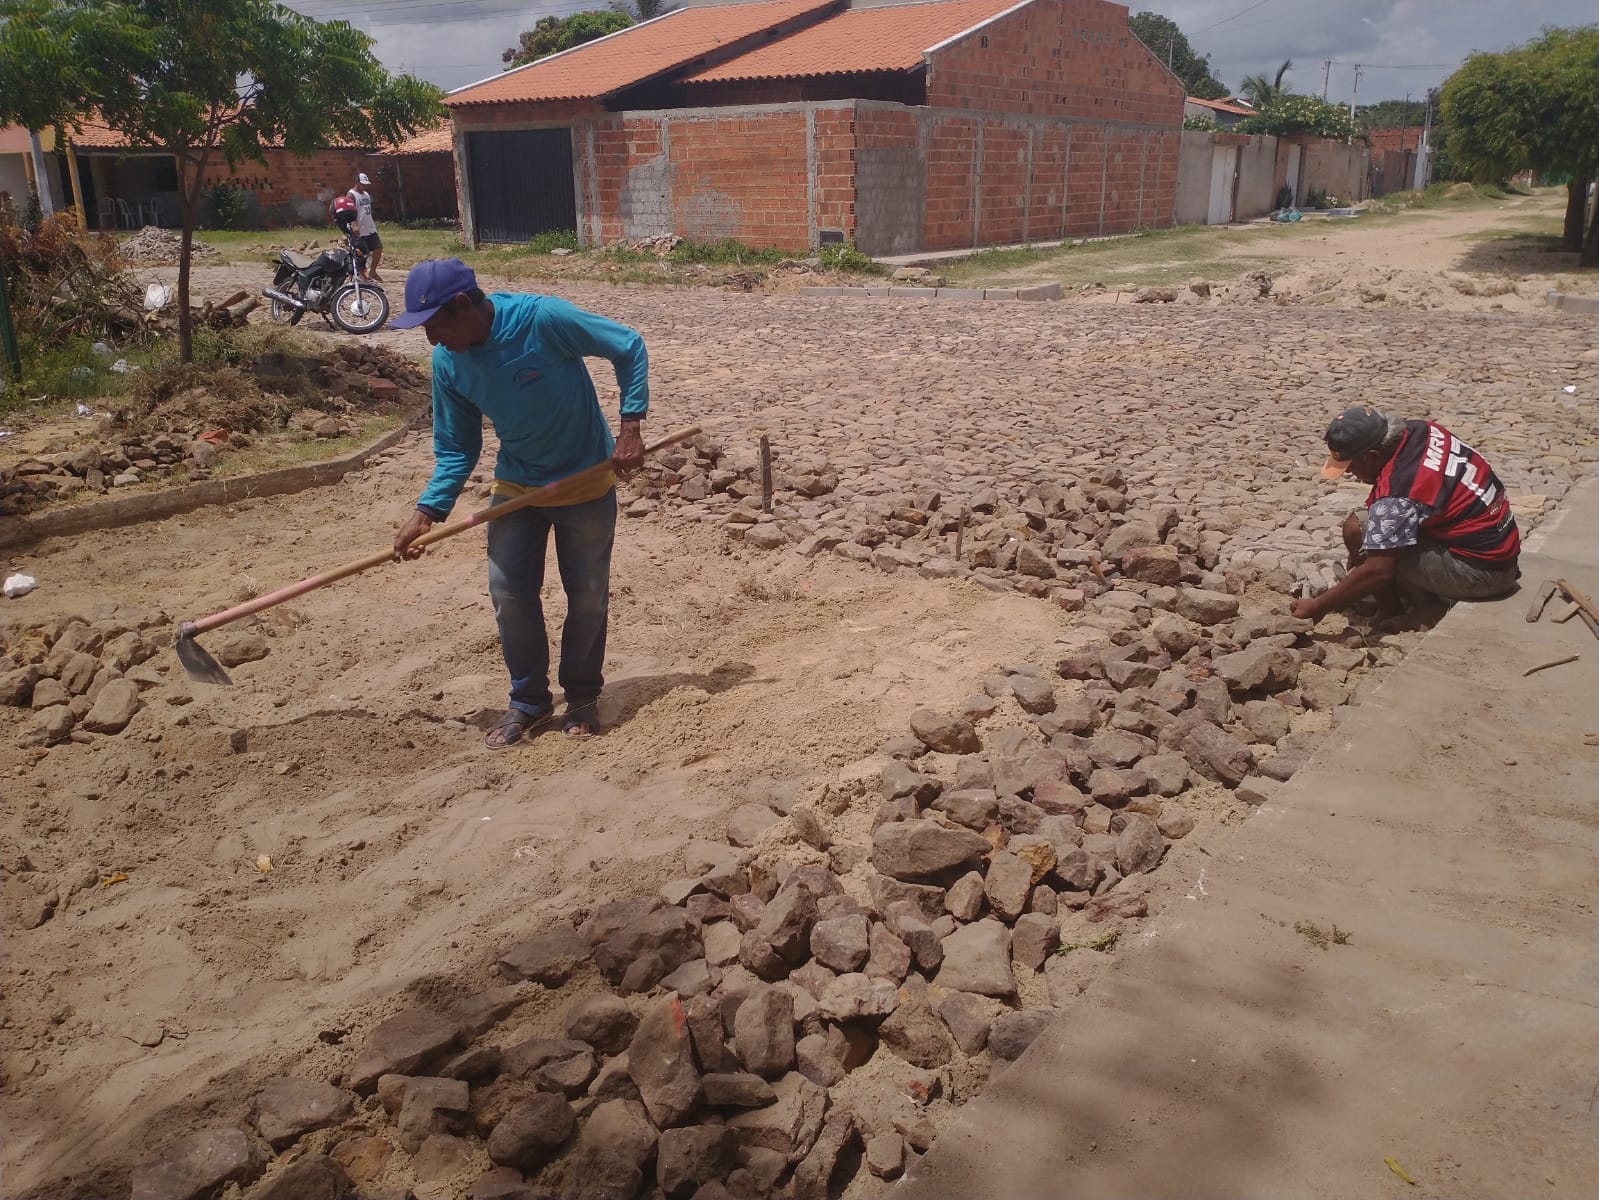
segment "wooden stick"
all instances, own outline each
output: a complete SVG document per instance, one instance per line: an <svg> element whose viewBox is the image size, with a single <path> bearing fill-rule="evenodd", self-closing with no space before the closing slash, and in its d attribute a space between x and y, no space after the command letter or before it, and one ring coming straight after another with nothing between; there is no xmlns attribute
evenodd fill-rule
<svg viewBox="0 0 1599 1200"><path fill-rule="evenodd" d="M959 514L957 526L954 557L956 562L960 562L962 558L964 535L968 518L968 510L963 506Z"/></svg>
<svg viewBox="0 0 1599 1200"><path fill-rule="evenodd" d="M1535 665L1529 668L1523 672L1524 677L1529 676L1537 672L1551 668L1579 661L1580 655L1573 654L1568 656Z"/></svg>
<svg viewBox="0 0 1599 1200"><path fill-rule="evenodd" d="M1553 596L1557 586L1556 581L1550 580L1542 584L1534 596L1532 603L1528 610L1525 618L1528 623L1534 623L1539 619L1549 601Z"/></svg>
<svg viewBox="0 0 1599 1200"><path fill-rule="evenodd" d="M1554 623L1565 623L1583 611L1579 605L1572 604L1567 610L1553 617Z"/></svg>
<svg viewBox="0 0 1599 1200"><path fill-rule="evenodd" d="M760 438L760 459L762 502L762 511L768 513L772 512L773 489L771 463L771 451L769 437L763 434Z"/></svg>
<svg viewBox="0 0 1599 1200"><path fill-rule="evenodd" d="M1576 604L1591 617L1599 622L1599 611L1585 594L1577 589L1565 579L1556 579L1557 586L1569 600Z"/></svg>

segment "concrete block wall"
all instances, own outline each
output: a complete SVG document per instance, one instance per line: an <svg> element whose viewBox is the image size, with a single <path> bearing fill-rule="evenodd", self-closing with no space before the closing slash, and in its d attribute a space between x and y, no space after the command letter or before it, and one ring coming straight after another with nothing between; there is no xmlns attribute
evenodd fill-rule
<svg viewBox="0 0 1599 1200"><path fill-rule="evenodd" d="M929 55L927 106L1086 120L1181 127L1186 92L1180 81L1129 32L1127 8L1101 0L1038 0L967 33Z"/></svg>
<svg viewBox="0 0 1599 1200"><path fill-rule="evenodd" d="M1363 143L1348 144L1328 139L1305 140L1301 168L1300 196L1307 196L1312 189L1318 188L1346 203L1353 203L1367 198L1368 151Z"/></svg>
<svg viewBox="0 0 1599 1200"><path fill-rule="evenodd" d="M856 242L867 253L886 254L1123 233L1142 227L1162 227L1172 223L1177 175L1178 130L902 106L858 101L856 117Z"/></svg>

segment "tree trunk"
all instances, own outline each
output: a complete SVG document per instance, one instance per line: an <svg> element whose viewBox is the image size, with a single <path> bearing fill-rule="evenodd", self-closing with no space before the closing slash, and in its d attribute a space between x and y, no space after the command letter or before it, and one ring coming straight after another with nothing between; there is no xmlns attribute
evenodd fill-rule
<svg viewBox="0 0 1599 1200"><path fill-rule="evenodd" d="M1599 198L1597 198L1589 220L1580 258L1580 265L1584 267L1599 266ZM1582 212L1579 208L1579 219ZM1598 177L1595 184L1599 184Z"/></svg>
<svg viewBox="0 0 1599 1200"><path fill-rule="evenodd" d="M177 290L179 355L181 364L191 363L193 358L193 322L190 307L190 277L193 236L197 217L199 184L197 171L192 181L180 179L180 200L182 207L182 222Z"/></svg>
<svg viewBox="0 0 1599 1200"><path fill-rule="evenodd" d="M1574 177L1568 184L1568 198L1564 222L1562 240L1562 248L1569 251L1578 251L1582 249L1587 179L1579 175Z"/></svg>

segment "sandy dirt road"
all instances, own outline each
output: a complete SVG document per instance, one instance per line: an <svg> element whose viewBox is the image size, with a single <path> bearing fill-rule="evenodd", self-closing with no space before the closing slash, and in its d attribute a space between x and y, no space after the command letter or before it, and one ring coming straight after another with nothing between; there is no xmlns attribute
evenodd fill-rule
<svg viewBox="0 0 1599 1200"><path fill-rule="evenodd" d="M163 651L144 707L124 734L35 751L4 742L6 848L55 889L55 916L34 928L10 930L5 966L5 1176L8 1196L124 1196L127 1165L169 1133L240 1114L261 1080L274 1074L336 1075L373 1023L405 1003L445 1004L493 983L492 960L507 943L611 897L639 893L680 872L678 853L689 837L721 837L730 808L781 791L814 791L875 767L871 754L920 705L953 705L1005 662L1050 663L1077 618L1041 601L823 558L746 550L714 523L670 514L623 522L614 577L606 737L575 745L550 732L507 755L484 750L479 729L501 704L504 688L477 540L463 536L413 565L382 570L262 615L267 656L237 668L230 691L188 686ZM930 487L958 495L1117 464L1139 503L1171 498L1189 518L1284 555L1329 541L1329 495L1310 469L1327 412L1362 397L1445 413L1489 454L1513 491L1552 505L1594 461L1594 430L1561 384L1593 385L1588 329L1538 313L1319 312L1301 308L847 305L798 298L579 286L565 294L644 329L655 361L657 431L691 419L742 450L768 429L784 451L826 452L860 495ZM42 545L6 560L46 585L4 612L13 621L83 614L166 635L179 617L203 614L385 543L425 482L432 455L420 434L365 471L327 489ZM1244 808L1216 799L1197 838L1222 837ZM554 1013L535 999L517 1017L529 1032L549 1032ZM387 331L381 340L419 350L419 334ZM236 265L200 282L255 276Z"/></svg>

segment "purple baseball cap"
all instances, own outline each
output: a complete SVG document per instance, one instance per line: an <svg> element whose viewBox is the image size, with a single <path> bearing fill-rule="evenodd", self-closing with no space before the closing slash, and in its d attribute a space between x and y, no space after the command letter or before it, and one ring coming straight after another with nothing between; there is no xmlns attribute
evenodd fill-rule
<svg viewBox="0 0 1599 1200"><path fill-rule="evenodd" d="M423 324L456 296L478 287L474 271L456 257L421 261L408 272L405 285L405 311L390 321L390 328L411 328Z"/></svg>

